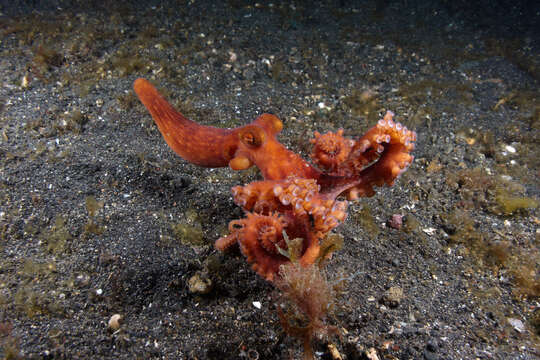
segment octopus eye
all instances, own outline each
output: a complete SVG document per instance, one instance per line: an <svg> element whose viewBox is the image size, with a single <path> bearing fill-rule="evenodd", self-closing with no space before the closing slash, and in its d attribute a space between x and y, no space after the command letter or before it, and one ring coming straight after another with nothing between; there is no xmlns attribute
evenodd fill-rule
<svg viewBox="0 0 540 360"><path fill-rule="evenodd" d="M243 139L243 141L247 144L254 146L258 146L259 145L257 139L253 133L247 132L249 133L244 134Z"/></svg>
<svg viewBox="0 0 540 360"><path fill-rule="evenodd" d="M265 137L264 130L259 127L255 126L251 126L247 125L249 126L244 127L240 133L240 140L246 145L252 148L260 147L265 141Z"/></svg>

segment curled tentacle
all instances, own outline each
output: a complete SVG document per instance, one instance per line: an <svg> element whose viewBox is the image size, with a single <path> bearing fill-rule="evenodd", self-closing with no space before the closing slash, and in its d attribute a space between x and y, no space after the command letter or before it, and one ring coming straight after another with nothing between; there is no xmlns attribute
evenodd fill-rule
<svg viewBox="0 0 540 360"><path fill-rule="evenodd" d="M393 185L395 181L407 168L412 162L414 158L410 153L414 148L414 143L416 140L416 133L408 129L401 124L393 121L393 113L388 111L383 119L378 122L376 126L369 130L357 143L370 144L367 149L353 160L355 168L360 168L366 162L372 161L372 157L376 157L373 153L379 154L375 162L357 173L357 177L361 182L350 189L348 193L349 199L354 199L360 196L372 196L374 193L373 186ZM357 149L353 148L352 154Z"/></svg>
<svg viewBox="0 0 540 360"><path fill-rule="evenodd" d="M286 250L287 246L282 233L284 229L290 238L303 238L302 253L299 260L302 265L308 265L314 263L319 256L320 242L329 232L345 220L346 216L347 202L335 200L319 193L320 187L314 179L307 179L291 177L285 180L275 181L270 180L254 182L243 187L238 186L233 188L234 201L247 211L247 218L231 222L229 228L231 234L218 240L215 247L219 250L224 250L234 243L238 242L243 253L256 271L267 279L272 279L281 265L289 260L278 252L276 246ZM283 214L283 218L275 214Z"/></svg>
<svg viewBox="0 0 540 360"><path fill-rule="evenodd" d="M320 239L346 219L346 215L347 201L336 201L334 197L327 197L319 193L320 187L315 180L311 179L290 178L289 181L274 187L274 192L281 203L285 205L289 206L294 215L300 217L306 215L311 217L313 225L312 231L315 236Z"/></svg>
<svg viewBox="0 0 540 360"><path fill-rule="evenodd" d="M378 121L377 125L372 128L363 136L358 140L352 150L353 156L351 160L357 170L363 170L364 165L380 157L385 153L391 153L393 157L397 153L409 154L414 148L414 141L416 141L416 133L408 129L400 123L393 121L393 113L388 110L383 119Z"/></svg>
<svg viewBox="0 0 540 360"><path fill-rule="evenodd" d="M236 186L232 188L233 196L235 203L247 211L253 211L267 215L279 209L281 205L273 192L273 188L283 181L274 181L270 180L268 181L257 181L244 186Z"/></svg>
<svg viewBox="0 0 540 360"><path fill-rule="evenodd" d="M354 142L348 158L340 164L334 173L325 173L317 180L322 187L322 192L329 193L344 192L351 201L359 197L375 195L374 186L392 185L399 176L410 165L414 158L410 153L414 148L414 143L416 139L416 133L408 129L399 123L393 121L393 113L388 111L384 117L362 137Z"/></svg>
<svg viewBox="0 0 540 360"><path fill-rule="evenodd" d="M245 186L237 186L232 189L235 203L248 211L252 211L264 215L268 215L276 211L283 213L288 212L297 217L308 215L312 217L315 233L320 232L324 235L345 220L347 203L335 200L335 196L339 195L339 192L329 195L320 193L321 188L314 179L306 179L295 177L290 177L285 180L273 181L272 180L253 182Z"/></svg>
<svg viewBox="0 0 540 360"><path fill-rule="evenodd" d="M215 248L220 251L225 251L234 245L238 243L238 233L240 229L244 226L242 220L234 220L230 222L228 227L230 234L226 236L219 238L215 243Z"/></svg>
<svg viewBox="0 0 540 360"><path fill-rule="evenodd" d="M279 266L291 261L279 252L278 247L283 250L287 250L287 244L283 235L289 225L291 225L293 230L293 234L307 225L302 225L298 219L285 220L285 218L278 214L266 215L262 215L248 212L246 218L231 222L231 234L216 241L216 248L222 250L224 243L230 246L231 238L238 242L241 250L248 262L252 264L252 268L267 280L272 281L279 271ZM302 250L299 262L305 266L314 262L319 253L319 241L306 232L306 238L303 238Z"/></svg>

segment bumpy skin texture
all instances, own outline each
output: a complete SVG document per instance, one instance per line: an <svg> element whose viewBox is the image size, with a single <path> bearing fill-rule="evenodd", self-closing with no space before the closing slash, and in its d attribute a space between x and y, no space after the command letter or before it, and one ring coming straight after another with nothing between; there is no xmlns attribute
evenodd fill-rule
<svg viewBox="0 0 540 360"><path fill-rule="evenodd" d="M232 221L229 225L230 235L218 239L215 245L217 249L223 251L237 243L255 271L271 282L279 272L279 266L289 261L277 248L287 249L284 233L291 239L302 238L303 242L299 262L305 266L312 264L319 258L320 241L346 218L347 201L337 201L338 196L343 195L352 200L362 196L373 196L375 186L392 185L413 161L412 151L416 140L416 133L393 121L393 113L389 112L359 140L345 138L341 129L334 133L320 134L316 131L311 156L314 166L284 147L276 138L284 124L274 115L262 114L250 124L233 129L223 129L200 125L186 118L172 107L149 82L143 79L137 79L134 84L135 91L154 119L165 140L176 153L191 163L206 167L221 167L228 166L234 170L243 170L255 165L260 169L264 180L232 188L234 201L246 211L246 218Z"/></svg>

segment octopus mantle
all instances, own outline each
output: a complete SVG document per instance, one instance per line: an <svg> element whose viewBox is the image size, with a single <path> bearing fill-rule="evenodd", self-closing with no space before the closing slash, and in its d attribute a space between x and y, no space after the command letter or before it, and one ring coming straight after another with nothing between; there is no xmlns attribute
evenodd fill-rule
<svg viewBox="0 0 540 360"><path fill-rule="evenodd" d="M336 198L343 196L350 200L373 195L375 186L392 185L413 161L413 156L409 154L414 148L416 133L393 121L393 113L388 111L384 117L364 135L356 140L343 137L343 130L321 134L315 131L311 156L314 166L283 146L276 138L284 124L274 115L262 114L250 124L233 129L224 129L200 125L186 118L172 107L149 82L143 79L136 79L134 89L141 101L151 114L166 142L181 157L194 164L205 167L229 167L234 170L243 170L255 165L260 169L264 180L231 188L235 203L244 209L246 217L229 223L230 234L217 240L214 247L223 251L237 243L253 269L271 282L279 272L279 266L291 261L286 255L288 239L302 238L299 261L304 266L312 264L320 257L320 241L333 229L345 220L348 202Z"/></svg>

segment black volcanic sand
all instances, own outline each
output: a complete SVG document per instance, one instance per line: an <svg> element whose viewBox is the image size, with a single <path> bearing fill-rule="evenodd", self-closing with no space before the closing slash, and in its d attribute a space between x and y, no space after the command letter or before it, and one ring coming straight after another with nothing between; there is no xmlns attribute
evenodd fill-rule
<svg viewBox="0 0 540 360"><path fill-rule="evenodd" d="M272 112L282 119L285 127L279 138L288 147L308 158L312 133L344 129L347 136L358 137L388 110L419 135L414 163L395 185L350 205L348 220L334 231L344 238L344 246L325 267L332 282L350 276L325 321L339 329L340 335L313 341L316 359L339 358L329 350L334 346L343 359L537 359L540 355L540 268L539 245L540 107L539 96L540 62L539 7L530 2L479 1L472 5L460 0L453 2L329 2L325 4L230 1L219 6L210 1L159 2L146 6L97 1L55 1L0 5L0 345L5 359L113 358L118 359L301 359L302 343L283 332L274 306L281 295L253 271L238 251L222 254L213 249L213 242L227 231L228 222L244 215L232 201L230 187L261 179L256 169L242 172L194 167L175 155L166 145L151 118L131 90L136 77L148 78L185 115L208 126L233 127L251 122L259 113ZM399 230L387 224L393 215L404 215ZM123 316L118 329L108 326L114 313Z"/></svg>

